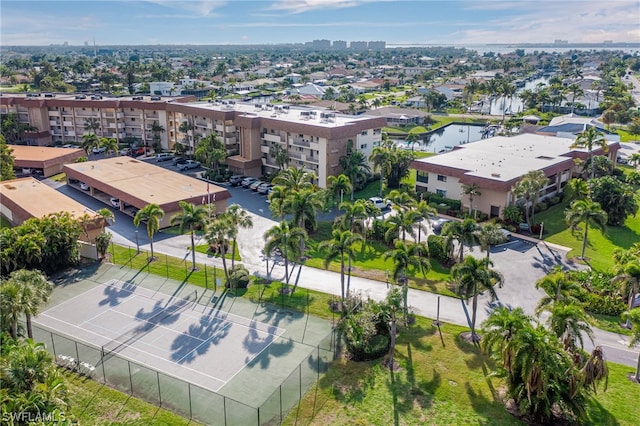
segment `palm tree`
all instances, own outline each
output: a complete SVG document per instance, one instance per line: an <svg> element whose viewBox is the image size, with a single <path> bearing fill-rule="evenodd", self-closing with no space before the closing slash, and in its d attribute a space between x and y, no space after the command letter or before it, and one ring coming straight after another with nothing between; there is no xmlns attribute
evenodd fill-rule
<svg viewBox="0 0 640 426"><path fill-rule="evenodd" d="M279 224L271 228L265 233L264 238L266 242L264 250L267 256L271 256L278 248L285 262L285 284L288 285L289 279L289 259L297 259L301 256L300 249L301 241L307 237L306 231L298 227L291 227L288 222L283 221Z"/></svg>
<svg viewBox="0 0 640 426"><path fill-rule="evenodd" d="M90 117L85 119L84 123L84 127L86 131L90 134L96 135L96 130L100 130L100 122L97 118L93 117Z"/></svg>
<svg viewBox="0 0 640 426"><path fill-rule="evenodd" d="M283 186L286 190L286 192L297 191L304 189L309 189L313 188L313 184L314 174L306 171L301 167L298 168L290 167L282 171L273 179L272 184L279 186Z"/></svg>
<svg viewBox="0 0 640 426"><path fill-rule="evenodd" d="M339 258L340 260L340 270L341 296L344 309L345 291L345 255L346 255L350 264L351 259L354 255L354 249L353 247L356 242L363 242L363 237L348 230L333 229L332 234L332 239L323 241L319 245L319 250L328 250L326 251L324 263L326 269L331 262ZM346 295L348 298L350 291L348 285L346 291Z"/></svg>
<svg viewBox="0 0 640 426"><path fill-rule="evenodd" d="M602 210L599 203L590 201L591 200L577 200L572 202L569 209L565 213L565 219L571 230L575 231L580 224L584 224L583 245L582 243L581 259L585 259L585 253L588 237L588 231L590 226L604 232L608 217L607 213Z"/></svg>
<svg viewBox="0 0 640 426"><path fill-rule="evenodd" d="M389 353L388 366L392 371L394 367L394 361L397 330L397 315L401 308L402 310L403 297L398 288L391 288L387 294L385 301L381 306L381 313L386 321L388 321L390 329L390 344Z"/></svg>
<svg viewBox="0 0 640 426"><path fill-rule="evenodd" d="M226 212L223 214L230 223L233 229L232 236L232 259L231 268L233 271L235 264L235 256L237 244L237 240L238 228L249 229L253 227L253 223L252 218L247 211L243 209L237 204L233 204L228 207Z"/></svg>
<svg viewBox="0 0 640 426"><path fill-rule="evenodd" d="M392 166L390 159L390 155L389 148L383 143L382 145L374 147L370 156L369 159L374 165L374 170L379 170L380 174L380 183L379 196L382 197L383 193L383 189L384 179L388 174Z"/></svg>
<svg viewBox="0 0 640 426"><path fill-rule="evenodd" d="M185 136L187 143L186 145L189 147L189 152L193 153L195 148L190 133L194 131L194 125L189 121L183 121L179 126L178 130L183 133L185 134Z"/></svg>
<svg viewBox="0 0 640 426"><path fill-rule="evenodd" d="M348 176L352 185L351 197L351 201L353 201L355 188L358 182L365 180L370 172L370 167L363 152L356 149L354 149L354 144L352 140L348 140L347 145L347 150L345 156L340 157L339 163L343 170L343 173Z"/></svg>
<svg viewBox="0 0 640 426"><path fill-rule="evenodd" d="M205 238L210 247L217 247L222 260L226 283L230 282L228 269L226 261L226 257L229 240L237 238L237 230L232 223L230 217L223 214L219 215L207 225L205 236ZM232 258L235 257L235 251L233 251Z"/></svg>
<svg viewBox="0 0 640 426"><path fill-rule="evenodd" d="M580 343L580 349L584 347L583 334L589 337L593 343L593 334L590 327L587 322L587 316L584 310L581 306L573 304L555 303L544 308L551 314L547 321L549 328L560 340L563 344L564 348L572 353L578 352L577 344Z"/></svg>
<svg viewBox="0 0 640 426"><path fill-rule="evenodd" d="M463 183L461 186L464 194L468 196L469 200L469 212L475 219L476 215L473 209L473 201L475 197L483 195L479 190L480 189L479 184L473 183L469 185Z"/></svg>
<svg viewBox="0 0 640 426"><path fill-rule="evenodd" d="M159 230L161 220L165 216L165 212L156 204L152 203L147 205L137 212L133 219L134 226L139 227L141 222L146 222L146 226L147 232L150 242L151 255L149 261L155 260L154 256L153 241L154 234Z"/></svg>
<svg viewBox="0 0 640 426"><path fill-rule="evenodd" d="M425 276L432 267L428 258L428 248L422 243L410 243L406 244L401 241L396 241L394 250L387 251L384 255L385 260L391 258L394 264L392 275L393 280L397 283L401 283L403 287L404 309L404 324L408 325L408 303L407 299L408 293L408 282L407 273L410 267L419 270Z"/></svg>
<svg viewBox="0 0 640 426"><path fill-rule="evenodd" d="M170 222L171 226L179 225L179 232L183 233L189 230L191 238L192 264L192 270L195 271L197 269L195 263L195 230L200 229L204 229L208 216L208 211L205 207L192 204L180 200L179 205L183 211L172 217Z"/></svg>
<svg viewBox="0 0 640 426"><path fill-rule="evenodd" d="M287 166L289 158L287 150L277 143L273 143L269 149L269 156L272 157L281 172Z"/></svg>
<svg viewBox="0 0 640 426"><path fill-rule="evenodd" d="M84 150L88 157L90 157L93 149L99 147L100 143L99 138L95 134L91 133L87 133L82 136L82 141L81 146L83 150Z"/></svg>
<svg viewBox="0 0 640 426"><path fill-rule="evenodd" d="M608 150L608 145L603 133L597 130L597 128L593 126L589 126L586 130L580 133L570 148L586 148L589 154L590 174L590 179L594 178L595 169L593 166L593 150L599 147L606 153Z"/></svg>
<svg viewBox="0 0 640 426"><path fill-rule="evenodd" d="M538 315L550 305L557 304L569 304L579 302L576 298L572 296L572 292L580 287L570 280L567 274L560 266L556 265L550 273L536 282L536 289L541 289L547 294L538 302L535 313Z"/></svg>
<svg viewBox="0 0 640 426"><path fill-rule="evenodd" d="M516 343L518 335L521 331L531 324L533 318L525 314L521 307L512 310L504 306L499 306L491 312L489 316L482 324L483 335L482 346L485 352L497 354L503 369L512 374L514 373L514 363L517 358L516 354L518 350Z"/></svg>
<svg viewBox="0 0 640 426"><path fill-rule="evenodd" d="M464 248L465 244L471 247L476 240L476 234L478 226L473 219L467 218L463 222L453 221L449 222L444 225L441 234L448 239L454 239L458 244L458 248L459 252L458 257L460 263L463 263L464 253Z"/></svg>
<svg viewBox="0 0 640 426"><path fill-rule="evenodd" d="M414 226L416 222L420 219L420 214L413 210L406 211L397 206L392 206L396 214L391 215L386 219L387 229L385 233L385 240L389 242L393 241L394 239L402 237L402 241L406 242L406 233L415 238L416 234Z"/></svg>
<svg viewBox="0 0 640 426"><path fill-rule="evenodd" d="M357 232L356 223L368 217L366 206L367 204L365 200L357 200L354 202L344 202L339 205L339 208L344 211L343 215L336 218L336 223L339 223L342 230L349 230L352 232Z"/></svg>
<svg viewBox="0 0 640 426"><path fill-rule="evenodd" d="M472 317L470 326L472 335L472 340L475 344L480 340L475 331L478 293L482 290L487 290L494 300L496 296L494 285L502 286L503 282L503 277L498 271L491 269L493 262L487 258L477 259L471 256L466 256L463 262L454 265L451 270L451 274L457 286L457 292L460 297L467 299L472 298Z"/></svg>
<svg viewBox="0 0 640 426"><path fill-rule="evenodd" d="M512 190L515 196L524 198L525 202L524 206L525 212L526 222L531 226L533 222L535 213L535 207L539 198L540 192L547 184L548 180L545 174L542 170L531 170L524 175L515 185ZM531 209L531 221L529 218L529 209ZM528 206L530 202L532 206Z"/></svg>
<svg viewBox="0 0 640 426"><path fill-rule="evenodd" d="M24 312L21 299L22 295L22 290L20 284L9 280L0 282L0 314L2 331L6 331L8 327L10 336L14 339L17 339L18 335L18 317Z"/></svg>
<svg viewBox="0 0 640 426"><path fill-rule="evenodd" d="M108 223L114 223L115 221L115 216L111 210L107 208L102 208L96 211L97 215L99 215L102 220L102 232L104 232L105 224Z"/></svg>
<svg viewBox="0 0 640 426"><path fill-rule="evenodd" d="M292 192L285 200L283 206L286 212L293 214L293 223L297 226L306 230L306 229L315 230L317 226L317 221L316 219L317 211L322 209L324 205L321 195L322 194L311 189L303 189L303 190Z"/></svg>
<svg viewBox="0 0 640 426"><path fill-rule="evenodd" d="M573 114L575 107L575 97L584 95L584 92L580 85L576 83L572 83L566 88L567 92L572 94L571 107L571 114Z"/></svg>
<svg viewBox="0 0 640 426"><path fill-rule="evenodd" d="M475 240L479 243L481 250L486 252L486 258L489 259L490 255L491 248L493 245L502 243L506 241L506 238L502 230L498 225L491 223L487 223L477 227L476 231Z"/></svg>
<svg viewBox="0 0 640 426"><path fill-rule="evenodd" d="M118 144L115 138L104 138L104 137L99 139L99 145L104 148L105 148L105 152L106 154L113 153L114 156L118 154Z"/></svg>
<svg viewBox="0 0 640 426"><path fill-rule="evenodd" d="M343 202L343 196L345 192L351 192L353 188L348 176L344 174L340 174L339 176L329 176L327 180L328 184L328 189L332 196L335 201L339 196L340 204L344 203Z"/></svg>
<svg viewBox="0 0 640 426"><path fill-rule="evenodd" d="M420 243L421 241L421 232L424 227L422 224L423 220L426 220L428 224L431 218L436 216L437 212L435 208L431 207L426 200L421 200L414 206L414 211L419 215L420 219L420 223L418 226L418 238L417 242Z"/></svg>
<svg viewBox="0 0 640 426"><path fill-rule="evenodd" d="M635 345L640 342L640 307L639 307L623 313L622 316L627 322L631 324L632 334L629 343L629 347L633 347ZM636 370L635 378L636 382L640 383L640 353L638 359Z"/></svg>
<svg viewBox="0 0 640 426"><path fill-rule="evenodd" d="M406 211L412 209L416 204L416 200L408 193L403 191L397 190L392 190L386 197L396 205Z"/></svg>
<svg viewBox="0 0 640 426"><path fill-rule="evenodd" d="M621 282L625 284L623 288L623 292L628 293L628 310L632 310L636 294L637 294L640 288L640 258L636 255L627 259L625 263L620 263L616 262L616 275L611 281L615 283ZM625 327L629 329L631 325L628 320Z"/></svg>
<svg viewBox="0 0 640 426"><path fill-rule="evenodd" d="M567 199L572 201L575 200L583 200L587 198L589 194L589 187L586 181L582 179L578 178L573 178L568 181L564 191Z"/></svg>
<svg viewBox="0 0 640 426"><path fill-rule="evenodd" d="M11 273L8 281L15 283L20 289L20 298L21 310L26 316L27 336L33 340L32 318L38 314L42 305L47 303L53 290L53 284L47 280L42 272L35 270L29 270L21 269Z"/></svg>

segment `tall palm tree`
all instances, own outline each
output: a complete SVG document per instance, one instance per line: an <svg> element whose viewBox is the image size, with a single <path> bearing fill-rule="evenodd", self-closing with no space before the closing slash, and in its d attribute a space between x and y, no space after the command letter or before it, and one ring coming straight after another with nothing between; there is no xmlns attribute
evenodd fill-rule
<svg viewBox="0 0 640 426"><path fill-rule="evenodd" d="M593 343L593 334L591 328L588 324L588 318L584 310L581 306L573 304L555 303L546 306L546 310L550 313L547 323L550 329L562 342L565 349L573 353L578 352L578 342L580 346L579 349L584 347L583 335L587 335Z"/></svg>
<svg viewBox="0 0 640 426"><path fill-rule="evenodd" d="M228 207L226 212L223 214L233 227L232 238L232 257L231 268L233 271L235 264L235 256L237 244L237 240L238 228L249 229L253 227L253 223L252 218L247 211L243 209L237 204L233 204Z"/></svg>
<svg viewBox="0 0 640 426"><path fill-rule="evenodd" d="M192 259L192 270L196 271L195 256L195 231L199 229L204 229L209 215L207 209L203 206L198 206L184 201L180 201L179 204L183 212L178 213L172 217L170 223L172 227L178 225L180 234L190 230Z"/></svg>
<svg viewBox="0 0 640 426"><path fill-rule="evenodd" d="M272 227L265 233L264 238L266 242L264 252L270 257L278 248L285 262L285 284L288 285L289 279L289 260L299 258L301 254L300 249L301 241L307 238L307 234L305 230L299 227L291 226L286 221L282 221L281 223Z"/></svg>
<svg viewBox="0 0 640 426"><path fill-rule="evenodd" d="M363 241L363 237L348 230L333 229L332 234L332 239L323 241L319 245L319 250L327 250L324 262L325 268L328 267L331 262L339 258L340 263L341 298L344 303L345 297L345 257L346 255L349 262L354 255L354 243ZM350 291L348 285L346 291L346 295L348 298Z"/></svg>
<svg viewBox="0 0 640 426"><path fill-rule="evenodd" d="M382 197L383 193L383 186L385 177L389 174L390 170L393 166L391 160L390 162L391 156L389 149L388 144L384 142L379 146L374 147L370 156L368 160L372 162L374 169L380 171L380 183L379 196Z"/></svg>
<svg viewBox="0 0 640 426"><path fill-rule="evenodd" d="M623 292L628 293L628 310L632 310L635 298L640 288L640 259L637 254L636 257L627 260L627 262L623 264L616 263L616 275L612 280L612 282L617 283L621 282L625 284L623 288ZM628 320L625 327L629 329L631 325Z"/></svg>
<svg viewBox="0 0 640 426"><path fill-rule="evenodd" d="M363 152L354 148L354 144L352 140L348 140L347 145L347 151L345 156L340 157L339 163L343 170L343 173L348 176L352 185L351 198L350 198L353 202L355 188L358 182L365 180L370 172L370 167L367 161L367 159Z"/></svg>
<svg viewBox="0 0 640 426"><path fill-rule="evenodd" d="M590 178L594 179L595 169L593 163L593 151L599 147L606 153L608 150L608 145L603 133L597 130L596 126L589 126L586 130L580 133L570 148L584 148L588 149L590 169Z"/></svg>
<svg viewBox="0 0 640 426"><path fill-rule="evenodd" d="M475 234L475 240L479 243L481 250L486 252L486 258L489 259L490 257L491 248L493 245L502 243L506 241L506 238L502 230L498 225L491 223L487 223L477 227Z"/></svg>
<svg viewBox="0 0 640 426"><path fill-rule="evenodd" d="M192 155L195 149L193 138L190 133L193 133L195 126L188 120L181 123L178 130L183 133L184 133L188 148Z"/></svg>
<svg viewBox="0 0 640 426"><path fill-rule="evenodd" d="M301 167L298 168L290 167L282 171L273 179L272 184L279 186L283 186L287 192L298 191L304 189L311 189L313 186L313 180L315 176L311 173L306 171Z"/></svg>
<svg viewBox="0 0 640 426"><path fill-rule="evenodd" d="M412 209L416 204L416 200L408 193L403 191L397 190L391 190L387 196L387 198L393 202L393 203L401 208L406 211Z"/></svg>
<svg viewBox="0 0 640 426"><path fill-rule="evenodd" d="M564 190L565 195L568 200L583 200L587 198L589 194L589 187L586 181L582 179L578 178L571 178L567 183Z"/></svg>
<svg viewBox="0 0 640 426"><path fill-rule="evenodd" d="M510 373L514 374L514 363L517 358L516 355L518 349L516 344L518 335L521 331L531 324L533 318L525 314L521 307L512 310L504 306L500 306L493 310L487 319L483 322L482 327L483 334L482 345L483 349L487 352L497 354L503 369Z"/></svg>
<svg viewBox="0 0 640 426"><path fill-rule="evenodd" d="M339 208L344 211L344 214L335 219L337 224L338 222L342 230L349 230L354 233L357 232L356 224L364 219L368 216L366 208L366 200L357 200L354 202L344 202L340 204Z"/></svg>
<svg viewBox="0 0 640 426"><path fill-rule="evenodd" d="M421 200L414 206L414 211L418 214L420 218L420 222L418 226L418 237L417 242L420 243L421 241L421 233L424 227L422 223L424 219L430 224L430 218L435 217L437 213L436 209L430 206L426 200Z"/></svg>
<svg viewBox="0 0 640 426"><path fill-rule="evenodd" d="M315 191L312 189L305 189L290 193L284 202L284 206L285 211L293 215L293 223L300 228L315 230L317 226L317 212L323 208L324 204L320 193Z"/></svg>
<svg viewBox="0 0 640 426"><path fill-rule="evenodd" d="M102 137L104 138L99 138L99 145L104 148L105 148L105 152L107 155L111 152L114 156L118 154L118 144L115 138L108 138Z"/></svg>
<svg viewBox="0 0 640 426"><path fill-rule="evenodd" d="M273 143L269 149L269 156L272 157L278 167L280 171L284 170L288 163L289 158L287 150L278 143Z"/></svg>
<svg viewBox="0 0 640 426"><path fill-rule="evenodd" d="M449 222L444 225L441 234L448 239L454 239L458 244L458 261L462 264L464 256L464 246L466 245L470 247L475 244L478 226L473 219L467 218L463 222L453 221Z"/></svg>
<svg viewBox="0 0 640 426"><path fill-rule="evenodd" d="M627 320L631 325L632 334L629 343L629 347L633 347L635 345L640 342L640 306L639 308L635 308L622 314L623 319ZM635 376L635 380L640 383L640 353L639 353Z"/></svg>
<svg viewBox="0 0 640 426"><path fill-rule="evenodd" d="M22 295L22 290L19 284L10 280L0 282L0 315L2 331L6 331L8 329L10 335L13 339L17 339L18 335L18 317L24 312L21 299Z"/></svg>
<svg viewBox="0 0 640 426"><path fill-rule="evenodd" d="M584 95L584 91L579 84L575 83L571 83L566 89L567 92L572 94L571 107L571 113L572 115L575 109L575 97Z"/></svg>
<svg viewBox="0 0 640 426"><path fill-rule="evenodd" d="M590 226L603 231L605 230L608 217L607 213L601 208L599 203L588 200L576 200L571 203L570 207L565 213L565 219L571 230L575 232L580 224L583 224L584 229L581 255L581 259L584 259L588 237L588 231Z"/></svg>
<svg viewBox="0 0 640 426"><path fill-rule="evenodd" d="M115 221L115 216L111 210L107 208L102 208L96 211L97 215L99 215L102 220L102 232L104 232L105 224L108 223L114 223Z"/></svg>
<svg viewBox="0 0 640 426"><path fill-rule="evenodd" d="M81 146L87 155L87 157L90 157L94 148L100 147L100 142L98 137L92 133L87 133L82 136L82 141Z"/></svg>
<svg viewBox="0 0 640 426"><path fill-rule="evenodd" d="M11 273L9 277L9 281L15 283L20 289L20 299L21 309L26 317L27 336L33 340L32 317L37 316L42 306L47 303L53 290L53 284L46 278L42 272L35 270L29 270L21 269Z"/></svg>
<svg viewBox="0 0 640 426"><path fill-rule="evenodd" d="M159 229L161 220L165 215L165 213L155 202L147 205L137 212L133 219L134 226L139 227L141 222L146 222L146 226L147 232L150 242L151 255L149 260L151 261L155 260L153 245L153 239L154 235Z"/></svg>
<svg viewBox="0 0 640 426"><path fill-rule="evenodd" d="M451 270L452 277L456 284L458 296L467 299L472 298L472 318L470 324L473 342L478 342L479 338L475 330L478 301L478 293L482 290L487 290L494 300L496 298L495 285L503 286L503 277L499 272L493 269L493 262L487 258L477 259L471 256L466 256L463 262L456 264Z"/></svg>
<svg viewBox="0 0 640 426"><path fill-rule="evenodd" d="M97 118L93 117L89 117L84 120L84 127L86 131L90 134L96 135L97 133L96 131L100 129L100 122Z"/></svg>
<svg viewBox="0 0 640 426"><path fill-rule="evenodd" d="M344 174L340 174L339 176L329 176L327 180L328 184L328 189L334 200L338 200L341 205L343 202L343 196L346 191L348 193L352 191L353 187L349 178L349 177Z"/></svg>
<svg viewBox="0 0 640 426"><path fill-rule="evenodd" d="M209 222L206 229L205 238L210 247L214 246L218 248L223 265L226 283L230 282L228 269L226 259L227 250L229 241L237 237L237 230L232 223L230 217L222 214ZM232 253L232 260L235 255L235 250Z"/></svg>
<svg viewBox="0 0 640 426"><path fill-rule="evenodd" d="M394 361L397 330L397 314L402 309L403 297L398 288L391 288L387 294L385 301L381 306L381 313L390 326L390 341L388 367L393 370L394 366Z"/></svg>
<svg viewBox="0 0 640 426"><path fill-rule="evenodd" d="M404 323L408 325L408 303L407 299L408 293L408 282L407 273L411 267L418 270L425 276L431 268L431 264L428 258L428 249L424 243L410 243L406 244L401 241L396 241L394 250L387 251L384 255L384 260L392 259L394 266L393 265L392 278L397 283L401 283L403 287L404 309Z"/></svg>
<svg viewBox="0 0 640 426"><path fill-rule="evenodd" d="M473 204L474 198L482 195L479 189L480 189L479 184L473 183L469 185L465 184L460 185L463 191L463 194L467 195L469 199L469 212L475 219L476 215L473 208Z"/></svg>
<svg viewBox="0 0 640 426"><path fill-rule="evenodd" d="M514 186L512 190L515 196L520 198L524 198L525 202L524 208L527 224L532 225L535 213L535 207L540 195L540 191L548 184L548 179L542 170L532 170L523 175L522 177ZM531 221L530 218L529 209L531 209Z"/></svg>
<svg viewBox="0 0 640 426"><path fill-rule="evenodd" d="M570 279L566 271L563 271L561 267L556 265L551 272L536 282L536 289L542 289L547 295L542 297L538 303L535 311L537 316L549 306L555 304L568 304L577 303L578 301L571 293L580 287Z"/></svg>
<svg viewBox="0 0 640 426"><path fill-rule="evenodd" d="M385 221L387 225L387 230L385 233L385 240L389 242L401 237L402 241L405 242L407 232L411 236L415 238L416 234L414 226L420 217L419 213L413 210L406 211L397 206L393 206L395 214L389 216Z"/></svg>

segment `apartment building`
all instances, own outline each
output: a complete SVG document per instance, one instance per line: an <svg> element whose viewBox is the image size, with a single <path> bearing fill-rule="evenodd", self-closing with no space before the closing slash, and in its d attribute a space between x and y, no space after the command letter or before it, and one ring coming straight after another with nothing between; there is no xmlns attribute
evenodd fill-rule
<svg viewBox="0 0 640 426"><path fill-rule="evenodd" d="M229 166L236 173L255 176L276 170L278 166L269 153L274 144L280 145L289 155L288 166L301 167L316 174L319 187L325 187L328 176L340 174L339 158L344 155L349 140L368 157L375 146L380 145L385 119L381 117L344 115L327 109L285 105L257 105L232 101L208 102L195 102L195 98L188 96L165 98L157 96L109 97L82 95L52 95L32 96L3 94L0 98L0 113L16 112L21 122L28 123L49 134L50 138L42 144L82 143L82 136L88 132L87 123L95 122L99 125L95 131L98 136L114 138L119 142L130 142L134 137L141 143L152 144L154 135L152 129L155 122L165 130L159 133L162 149L173 149L177 143L187 145L187 152L193 152L198 139L215 133L227 148Z"/></svg>
<svg viewBox="0 0 640 426"><path fill-rule="evenodd" d="M416 170L416 191L435 193L447 198L461 200L463 208L469 208L470 202L468 195L464 194L463 185L478 185L481 195L474 197L473 208L494 217L501 216L504 208L509 205L525 201L517 199L512 190L515 184L530 170L542 170L548 179L548 183L540 192L540 200L556 195L574 175L582 171L581 166L590 155L586 149L573 147L574 138L564 138L531 134L523 134L511 137L496 137L458 146L452 151L439 155L416 160L410 166ZM620 147L617 141L609 141L606 153L601 148L594 150L593 155L607 155L613 162Z"/></svg>

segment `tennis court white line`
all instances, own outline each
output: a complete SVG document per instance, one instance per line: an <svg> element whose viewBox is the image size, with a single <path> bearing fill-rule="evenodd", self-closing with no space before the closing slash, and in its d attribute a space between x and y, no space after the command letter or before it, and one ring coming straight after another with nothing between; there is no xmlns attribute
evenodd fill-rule
<svg viewBox="0 0 640 426"><path fill-rule="evenodd" d="M123 344L125 348L130 348L139 352L169 363L174 364L189 371L196 373L201 376L205 376L216 381L226 384L228 381L216 377L177 363L173 361L162 358L143 350L138 349L130 345ZM122 354L118 351L117 356L127 360L135 364L139 364L153 371L156 371L169 376L183 382L192 383L187 379L185 379L164 371L158 371L160 370L142 361L133 359L130 357ZM88 342L76 337L72 338L66 338L72 341L78 340L95 350L100 350L95 348L95 343ZM51 318L74 327L80 328L79 327L60 319L48 316ZM92 332L94 331L82 329L86 332L103 338L107 337L96 333ZM222 386L214 390L201 385L195 384L198 386L217 392ZM55 331L58 333L64 334L57 330ZM45 326L44 324L40 324L41 326ZM241 370L245 367L243 366L240 370Z"/></svg>
<svg viewBox="0 0 640 426"><path fill-rule="evenodd" d="M187 357L194 352L203 345L210 341L214 338L228 329L232 324L232 322L226 322L228 323L223 326L223 328L216 333L214 335L207 339L202 341L198 346L193 349L188 353L177 361L174 361L177 363L181 365L180 363ZM189 336L192 337L194 336ZM200 340L202 339L197 339Z"/></svg>
<svg viewBox="0 0 640 426"><path fill-rule="evenodd" d="M85 295L90 291L94 290L96 288L100 288L98 287L94 287L88 289L77 295L65 300L62 302L48 309L45 312L52 310L58 307L66 304L69 302L73 301L73 300ZM103 285L99 283L95 284L101 285ZM112 281L114 280L109 280Z"/></svg>

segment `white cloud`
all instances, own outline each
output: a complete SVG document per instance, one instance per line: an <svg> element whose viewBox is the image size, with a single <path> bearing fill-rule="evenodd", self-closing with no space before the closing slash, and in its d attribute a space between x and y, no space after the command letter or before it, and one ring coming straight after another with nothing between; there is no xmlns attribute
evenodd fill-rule
<svg viewBox="0 0 640 426"><path fill-rule="evenodd" d="M368 3L374 2L393 1L391 0L279 0L267 8L271 10L282 10L294 14L304 13L320 9L334 9L356 7Z"/></svg>
<svg viewBox="0 0 640 426"><path fill-rule="evenodd" d="M213 16L213 11L227 4L227 1L221 0L188 1L178 0L147 0L147 2L159 5L164 7L181 10L182 11L187 12L191 15L197 17L209 17Z"/></svg>

